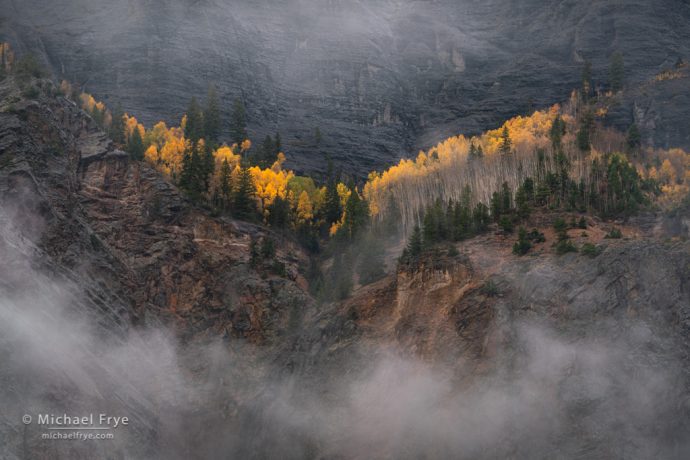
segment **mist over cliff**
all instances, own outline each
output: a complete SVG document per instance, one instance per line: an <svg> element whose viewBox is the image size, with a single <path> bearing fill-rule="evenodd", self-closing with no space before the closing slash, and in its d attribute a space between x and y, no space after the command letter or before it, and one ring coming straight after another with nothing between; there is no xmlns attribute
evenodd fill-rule
<svg viewBox="0 0 690 460"><path fill-rule="evenodd" d="M567 99L570 90L578 85L584 59L593 63L595 85L606 89L609 59L616 50L624 54L627 84L635 85L652 79L657 73L690 56L690 5L684 0L644 1L640 0L604 1L430 1L412 0L368 1L290 0L261 2L220 0L110 1L44 0L2 1L0 34L21 51L32 50L42 56L58 78L67 78L113 107L117 102L148 125L160 119L177 123L191 95L204 96L209 83L217 85L224 102L225 130L233 99L241 98L248 108L250 137L257 140L280 131L291 166L302 171L324 171L326 152L343 168L360 176L460 132L472 134L497 126L505 118ZM645 91L627 92L605 121L625 129L634 121L641 126L645 143L668 147L690 147L688 131L688 79ZM318 127L322 141L314 134Z"/></svg>

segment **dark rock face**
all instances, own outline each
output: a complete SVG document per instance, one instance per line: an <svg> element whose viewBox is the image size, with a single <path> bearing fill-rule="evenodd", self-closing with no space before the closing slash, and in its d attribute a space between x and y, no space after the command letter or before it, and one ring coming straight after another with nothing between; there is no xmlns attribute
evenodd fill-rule
<svg viewBox="0 0 690 460"><path fill-rule="evenodd" d="M219 86L226 121L234 98L243 98L249 110L250 135L257 141L269 133L281 132L292 167L302 171L324 171L327 151L346 172L362 176L453 134L474 134L499 125L505 118L566 99L570 90L578 84L583 59L592 60L596 85L605 86L610 54L619 49L625 56L627 82L639 85L681 58L690 59L690 5L684 0L644 1L640 0L563 2L559 1L425 1L409 0L358 2L303 0L260 2L222 0L113 1L36 0L6 1L0 33L22 51L30 49L41 53L57 77L70 79L109 104L117 102L148 124L161 119L177 123L191 95L203 96L209 83ZM688 78L675 82L676 87L655 89L652 103L645 94L632 94L611 122L625 129L634 119L644 125L643 136L657 145L690 147L688 136L680 128L690 120L689 105L681 103L690 86ZM652 104L659 114L651 124L640 116ZM323 139L318 145L314 132L318 126Z"/></svg>

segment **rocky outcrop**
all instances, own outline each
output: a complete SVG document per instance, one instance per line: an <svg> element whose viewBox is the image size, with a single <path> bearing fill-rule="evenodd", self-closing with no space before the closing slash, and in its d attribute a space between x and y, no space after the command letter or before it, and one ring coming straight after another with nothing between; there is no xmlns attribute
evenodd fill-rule
<svg viewBox="0 0 690 460"><path fill-rule="evenodd" d="M10 2L3 10L0 34L22 52L33 50L42 56L58 78L66 78L113 106L116 102L148 124L162 119L177 124L192 94L202 98L209 83L217 84L222 97L226 131L233 98L243 98L249 110L249 132L254 141L279 131L284 141L291 167L299 171L325 171L325 151L345 170L363 176L457 133L475 134L495 127L511 116L567 99L572 88L578 87L583 59L592 60L596 87L604 88L608 77L609 58L616 49L624 53L627 82L634 86L652 79L659 71L673 67L679 57L690 61L690 7L684 0L645 1L641 0L564 2L559 0L514 2L503 0L475 2L405 0L356 2L309 0L258 2L240 0L132 2L127 0L79 2L68 0ZM688 78L655 88L652 94L636 94L627 99L611 122L624 130L634 120L642 122L637 111L647 112L645 137L657 145L690 147L684 128L690 116L682 99L688 92ZM649 125L650 110L659 116ZM314 134L317 127L323 135L320 143Z"/></svg>

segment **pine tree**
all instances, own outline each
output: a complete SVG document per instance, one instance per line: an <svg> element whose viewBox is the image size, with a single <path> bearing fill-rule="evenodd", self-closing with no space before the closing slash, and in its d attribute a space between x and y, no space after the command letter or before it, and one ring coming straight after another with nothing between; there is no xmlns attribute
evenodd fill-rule
<svg viewBox="0 0 690 460"><path fill-rule="evenodd" d="M247 218L252 216L256 209L254 203L255 187L251 173L248 168L242 167L239 172L238 183L234 194L233 205L233 213L238 217L243 218Z"/></svg>
<svg viewBox="0 0 690 460"><path fill-rule="evenodd" d="M222 199L222 208L227 209L229 205L232 195L231 168L227 160L228 159L224 159L220 171L220 182L219 186L221 199Z"/></svg>
<svg viewBox="0 0 690 460"><path fill-rule="evenodd" d="M109 129L109 137L117 144L122 146L125 142L124 123L123 116L124 118L124 113L119 102L115 108L112 114L112 120L111 125Z"/></svg>
<svg viewBox="0 0 690 460"><path fill-rule="evenodd" d="M609 85L612 91L617 92L623 88L625 72L624 65L623 54L617 51L612 54L611 59L609 71Z"/></svg>
<svg viewBox="0 0 690 460"><path fill-rule="evenodd" d="M281 138L280 133L276 133L274 139L274 155L276 158L281 151L282 153L282 142Z"/></svg>
<svg viewBox="0 0 690 460"><path fill-rule="evenodd" d="M518 216L523 219L528 218L531 211L529 204L529 197L524 185L518 186L515 196L515 202Z"/></svg>
<svg viewBox="0 0 690 460"><path fill-rule="evenodd" d="M513 253L517 255L524 255L531 249L532 245L528 238L528 233L524 227L519 227L518 240L513 247Z"/></svg>
<svg viewBox="0 0 690 460"><path fill-rule="evenodd" d="M422 235L420 227L417 225L415 225L410 237L407 247L407 253L409 257L415 260L421 255L423 247Z"/></svg>
<svg viewBox="0 0 690 460"><path fill-rule="evenodd" d="M499 147L499 152L503 155L507 155L511 153L512 143L509 132L508 127L504 126L501 136L501 141Z"/></svg>
<svg viewBox="0 0 690 460"><path fill-rule="evenodd" d="M340 220L342 213L342 207L339 195L337 189L337 180L333 172L333 165L329 160L328 171L328 175L325 198L325 215L326 221L329 225Z"/></svg>
<svg viewBox="0 0 690 460"><path fill-rule="evenodd" d="M275 145L273 140L271 136L267 135L264 140L260 149L257 154L257 158L255 164L263 169L270 167L276 160L277 156L275 149Z"/></svg>
<svg viewBox="0 0 690 460"><path fill-rule="evenodd" d="M208 91L206 103L206 107L203 114L205 139L211 144L216 144L220 135L221 123L219 102L215 86L210 84Z"/></svg>
<svg viewBox="0 0 690 460"><path fill-rule="evenodd" d="M192 97L189 104L186 115L186 122L184 132L184 136L195 146L199 140L203 137L203 132L204 128L203 123L203 115L200 107L197 101L196 97Z"/></svg>
<svg viewBox="0 0 690 460"><path fill-rule="evenodd" d="M582 86L581 92L583 100L588 101L593 92L592 79L592 66L590 60L585 60L583 67L582 72L581 80Z"/></svg>
<svg viewBox="0 0 690 460"><path fill-rule="evenodd" d="M139 129L135 128L130 136L128 140L126 149L132 159L137 160L143 160L145 148L143 142Z"/></svg>
<svg viewBox="0 0 690 460"><path fill-rule="evenodd" d="M478 233L485 231L488 227L490 221L489 210L487 206L482 203L477 203L473 211L473 221L474 231Z"/></svg>
<svg viewBox="0 0 690 460"><path fill-rule="evenodd" d="M352 186L348 199L346 202L344 218L344 227L347 232L348 239L354 239L360 229L366 225L369 216L368 209L366 202L361 199L357 191L356 187Z"/></svg>
<svg viewBox="0 0 690 460"><path fill-rule="evenodd" d="M562 147L562 138L565 134L566 130L566 125L559 113L554 119L550 131L550 138L552 142L552 146L554 151L560 151Z"/></svg>
<svg viewBox="0 0 690 460"><path fill-rule="evenodd" d="M494 221L498 222L502 213L503 206L502 205L501 195L497 192L493 192L490 202L491 216Z"/></svg>
<svg viewBox="0 0 690 460"><path fill-rule="evenodd" d="M512 193L509 186L507 182L503 182L501 190L501 213L503 214L511 212L512 208Z"/></svg>
<svg viewBox="0 0 690 460"><path fill-rule="evenodd" d="M210 183L214 173L215 165L215 159L210 145L204 143L203 161L201 173L202 173L201 180L203 184L203 189L204 193L208 192L210 188Z"/></svg>
<svg viewBox="0 0 690 460"><path fill-rule="evenodd" d="M288 201L278 195L268 207L268 222L271 227L282 229L286 228L289 222L290 207Z"/></svg>
<svg viewBox="0 0 690 460"><path fill-rule="evenodd" d="M591 146L591 133L593 122L593 117L592 112L588 110L584 114L580 123L580 127L577 136L577 143L578 147L581 151L586 152L590 150Z"/></svg>
<svg viewBox="0 0 690 460"><path fill-rule="evenodd" d="M627 145L627 149L630 154L638 150L641 145L641 134L637 125L637 124L633 123L629 128L627 134L626 141Z"/></svg>
<svg viewBox="0 0 690 460"><path fill-rule="evenodd" d="M237 145L241 145L243 141L248 138L246 126L246 110L244 105L239 98L234 100L233 111L231 121L231 136L233 140Z"/></svg>

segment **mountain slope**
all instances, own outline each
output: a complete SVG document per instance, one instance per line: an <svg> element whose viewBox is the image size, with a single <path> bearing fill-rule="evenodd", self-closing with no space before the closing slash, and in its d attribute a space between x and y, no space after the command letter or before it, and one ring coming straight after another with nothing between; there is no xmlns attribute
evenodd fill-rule
<svg viewBox="0 0 690 460"><path fill-rule="evenodd" d="M599 458L688 458L690 318L688 210L681 208L672 220L646 215L623 226L625 239L608 241L606 250L594 260L579 254L556 256L547 241L528 257L511 256L512 238L492 233L457 244L458 256L427 257L418 266L399 269L342 302L317 305L306 292L298 268L307 264L299 248L259 226L210 216L143 162L133 161L113 147L88 116L63 97L52 98L53 86L45 80L36 100L25 99L10 77L0 83L0 296L0 396L4 406L0 426L5 458L216 458L229 456L247 458L417 458L422 455L444 458L566 457ZM131 426L117 429L115 440L95 443L41 440L41 427L21 424L22 414L102 412L131 418ZM250 265L250 237L275 236L278 260L287 266L280 277L268 265ZM592 218L586 236L572 234L573 239L599 238L609 225ZM546 214L529 222L546 232L556 215Z"/></svg>

